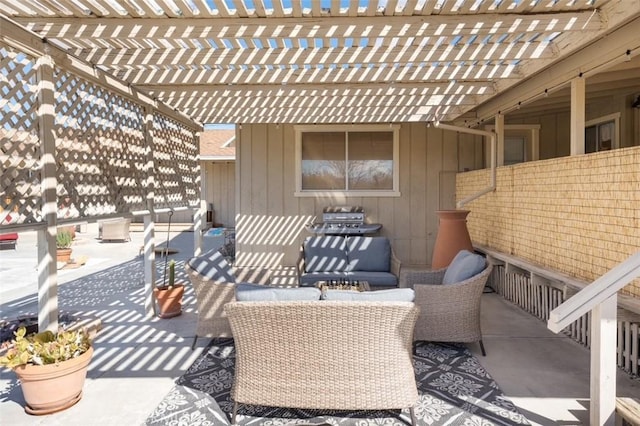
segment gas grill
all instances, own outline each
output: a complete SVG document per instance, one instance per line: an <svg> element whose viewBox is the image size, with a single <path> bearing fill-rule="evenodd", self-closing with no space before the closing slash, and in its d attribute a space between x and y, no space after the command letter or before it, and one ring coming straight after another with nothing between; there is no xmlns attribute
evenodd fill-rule
<svg viewBox="0 0 640 426"><path fill-rule="evenodd" d="M349 206L330 206L323 209L323 222L315 223L310 223L304 226L308 231L315 234L334 235L348 235L371 234L378 232L382 228L382 224L372 223L373 224L365 223L365 215L363 207Z"/></svg>

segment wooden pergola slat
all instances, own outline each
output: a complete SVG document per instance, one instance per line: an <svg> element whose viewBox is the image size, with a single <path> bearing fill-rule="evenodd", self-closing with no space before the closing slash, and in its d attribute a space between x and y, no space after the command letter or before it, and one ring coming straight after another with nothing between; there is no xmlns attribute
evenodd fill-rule
<svg viewBox="0 0 640 426"><path fill-rule="evenodd" d="M393 121L411 121L433 115L444 121L452 121L469 113L501 92L513 90L559 61L605 36L617 26L640 17L640 4L606 0L581 0L554 2L507 0L450 1L432 0L389 0L385 2L277 0L138 0L132 2L125 0L0 0L3 9L17 22L73 55L85 59L129 84L179 108L198 106L202 110L189 113L201 120L214 120L225 117L230 112L215 110L241 108L245 105L237 99L237 90L253 97L266 111L256 111L256 119L264 120L273 115L267 108L279 108L282 91L273 90L263 91L265 86L312 87L325 95L306 96L299 90L286 90L289 103L302 111L282 105L290 123L307 115L317 106L336 105L322 96L333 97L354 107L356 102L345 99L348 95L361 104L353 115L361 116L371 105L385 105L396 95L399 102L415 102L414 110L422 108L423 94L389 94L373 91L350 95L342 89L355 85L429 85L443 83L438 114L419 114L408 108ZM191 99L206 93L233 100ZM371 112L372 116L362 119L367 122L388 115ZM231 95L221 95L222 86L230 88ZM339 88L337 92L321 92L327 88ZM317 116L314 121L321 122L329 117ZM461 86L474 95L461 93Z"/></svg>

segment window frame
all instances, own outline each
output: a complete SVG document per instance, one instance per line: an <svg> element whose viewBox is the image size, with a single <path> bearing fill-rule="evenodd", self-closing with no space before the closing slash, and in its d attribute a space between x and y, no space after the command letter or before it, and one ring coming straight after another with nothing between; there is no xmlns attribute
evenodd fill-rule
<svg viewBox="0 0 640 426"><path fill-rule="evenodd" d="M599 117L585 122L585 131L584 150L585 154L609 151L619 149L620 145L620 119L621 115L618 111L617 113L615 113ZM611 148L608 150L599 150L599 140L596 141L596 150L592 152L587 152L587 147L586 132L587 128L594 127L598 128L600 126L612 122L613 122L614 128L614 135ZM599 129L597 129L597 135L599 135Z"/></svg>
<svg viewBox="0 0 640 426"><path fill-rule="evenodd" d="M295 184L296 186L294 196L298 197L339 196L378 197L397 197L401 195L399 191L399 137L400 125L392 124L334 125L317 125L294 125L295 141ZM391 132L393 136L393 188L390 190L302 190L302 133L317 132L321 133L330 132L342 132L346 133L351 132ZM346 138L347 142L347 151L348 149L348 138Z"/></svg>

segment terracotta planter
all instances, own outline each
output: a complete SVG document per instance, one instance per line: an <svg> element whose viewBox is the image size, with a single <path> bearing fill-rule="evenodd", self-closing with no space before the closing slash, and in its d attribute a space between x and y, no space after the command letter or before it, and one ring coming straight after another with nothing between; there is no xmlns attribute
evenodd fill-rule
<svg viewBox="0 0 640 426"><path fill-rule="evenodd" d="M177 285L169 289L154 288L153 292L158 306L158 316L161 318L171 318L181 314L182 304L182 300L184 292L184 285Z"/></svg>
<svg viewBox="0 0 640 426"><path fill-rule="evenodd" d="M61 262L68 263L70 262L71 258L72 249L70 248L59 248L56 250L57 262Z"/></svg>
<svg viewBox="0 0 640 426"><path fill-rule="evenodd" d="M436 212L439 218L439 227L434 248L431 269L438 269L447 267L458 252L465 249L473 252L473 247L467 227L466 222L466 218L469 213L467 210L441 210Z"/></svg>
<svg viewBox="0 0 640 426"><path fill-rule="evenodd" d="M87 352L76 358L56 364L42 365L23 365L16 368L14 370L21 383L22 392L26 402L25 411L30 414L37 415L42 415L54 413L70 407L77 403L82 398L82 391L88 368L93 352L93 348L89 348Z"/></svg>

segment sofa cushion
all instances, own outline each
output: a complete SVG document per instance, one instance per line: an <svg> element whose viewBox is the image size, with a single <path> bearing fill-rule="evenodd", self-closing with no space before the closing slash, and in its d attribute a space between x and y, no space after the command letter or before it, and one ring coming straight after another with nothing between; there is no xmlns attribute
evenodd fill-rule
<svg viewBox="0 0 640 426"><path fill-rule="evenodd" d="M367 237L358 236L354 237L348 237L347 242L348 271L390 272L391 245L388 238L384 237Z"/></svg>
<svg viewBox="0 0 640 426"><path fill-rule="evenodd" d="M311 300L319 300L322 292L318 289L313 287L287 288L279 288L256 284L246 283L241 283L236 285L235 292L237 301L288 301Z"/></svg>
<svg viewBox="0 0 640 426"><path fill-rule="evenodd" d="M445 272L443 279L442 284L449 284L461 282L470 278L485 270L486 262L484 257L466 250L461 250L454 258Z"/></svg>
<svg viewBox="0 0 640 426"><path fill-rule="evenodd" d="M414 290L409 288L399 288L397 289L389 289L373 291L363 291L365 292L346 290L326 290L322 295L323 300L361 301L378 301L401 302L414 302Z"/></svg>
<svg viewBox="0 0 640 426"><path fill-rule="evenodd" d="M316 282L321 281L338 281L343 280L347 278L347 273L343 272L336 272L325 271L321 272L312 272L303 274L300 278L299 286L314 286Z"/></svg>
<svg viewBox="0 0 640 426"><path fill-rule="evenodd" d="M347 272L345 277L349 280L354 281L367 281L370 286L397 286L398 282L398 278L390 272L378 272L356 271L351 272Z"/></svg>
<svg viewBox="0 0 640 426"><path fill-rule="evenodd" d="M304 243L305 265L305 272L344 271L348 262L346 252L346 245L345 238L340 236L316 236L307 238Z"/></svg>

